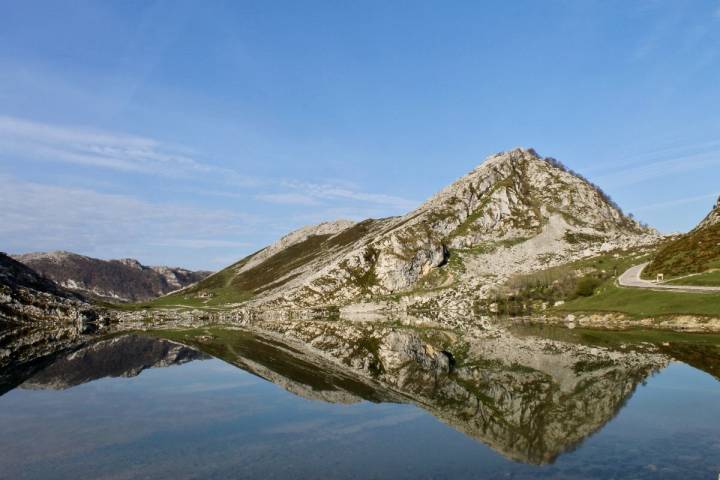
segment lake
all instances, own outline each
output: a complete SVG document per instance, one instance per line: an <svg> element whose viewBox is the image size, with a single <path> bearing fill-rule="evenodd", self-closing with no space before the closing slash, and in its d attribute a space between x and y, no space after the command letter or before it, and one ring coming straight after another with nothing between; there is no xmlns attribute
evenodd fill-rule
<svg viewBox="0 0 720 480"><path fill-rule="evenodd" d="M717 348L714 337L671 334L654 342L635 335L517 328L468 340L467 351L457 351L446 374L438 365L411 365L401 358L397 366L384 343L376 350L384 368L361 368L329 347L305 349L300 344L240 329L214 326L203 330L194 329L88 335L20 329L3 337L0 388L0 478L92 478L115 479L144 478L578 478L653 478L716 479L720 473L720 383L717 377Z"/></svg>

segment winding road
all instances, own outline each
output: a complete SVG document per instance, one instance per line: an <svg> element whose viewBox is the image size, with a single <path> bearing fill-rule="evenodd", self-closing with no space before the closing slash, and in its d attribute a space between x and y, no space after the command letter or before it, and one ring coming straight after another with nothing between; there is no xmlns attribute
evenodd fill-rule
<svg viewBox="0 0 720 480"><path fill-rule="evenodd" d="M641 273L648 263L644 263L630 268L621 275L618 280L619 285L623 287L642 288L657 290L666 290L683 292L702 293L715 293L720 292L720 287L673 285L652 282L641 278Z"/></svg>

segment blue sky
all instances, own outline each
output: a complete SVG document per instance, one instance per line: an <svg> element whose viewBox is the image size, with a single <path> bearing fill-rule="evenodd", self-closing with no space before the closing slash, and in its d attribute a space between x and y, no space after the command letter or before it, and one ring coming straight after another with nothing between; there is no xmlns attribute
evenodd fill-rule
<svg viewBox="0 0 720 480"><path fill-rule="evenodd" d="M534 147L541 155L554 156L604 188L625 210L665 232L689 229L707 213L720 191L720 1L570 1L424 2L420 1L300 2L189 1L57 2L0 0L0 249L13 253L63 249L103 258L134 257L145 263L216 269L266 245L293 228L324 220L389 216L404 213L481 162L487 155L519 146Z"/></svg>

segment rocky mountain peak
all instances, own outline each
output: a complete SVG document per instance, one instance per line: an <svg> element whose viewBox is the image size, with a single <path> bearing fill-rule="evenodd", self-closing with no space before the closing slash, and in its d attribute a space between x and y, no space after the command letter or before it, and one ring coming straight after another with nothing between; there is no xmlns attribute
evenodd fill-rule
<svg viewBox="0 0 720 480"><path fill-rule="evenodd" d="M274 244L242 260L182 293L185 298L196 294L205 299L213 289L236 290L238 300L251 306L299 308L341 304L430 287L434 292L467 289L469 293L489 283L501 281L511 275L549 267L604 251L648 240L655 233L628 217L597 187L552 158L542 158L534 149L518 148L491 156L471 171L404 216L367 220L357 223L338 221L303 228L287 235Z"/></svg>

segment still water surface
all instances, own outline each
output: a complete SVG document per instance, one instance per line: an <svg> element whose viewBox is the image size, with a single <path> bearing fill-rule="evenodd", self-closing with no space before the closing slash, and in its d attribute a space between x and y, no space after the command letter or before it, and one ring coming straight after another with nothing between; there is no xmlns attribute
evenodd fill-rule
<svg viewBox="0 0 720 480"><path fill-rule="evenodd" d="M529 454L525 461L512 454L516 434L488 424L465 434L455 405L443 414L443 402L424 407L420 402L382 401L382 391L371 401L301 390L303 384L320 390L327 373L317 369L318 381L280 369L284 376L263 375L276 381L278 385L234 365L191 349L175 350L167 361L167 340L129 336L123 349L98 348L90 354L70 353L46 363L16 387L0 397L0 479L91 478L123 479L138 478L650 478L716 479L720 471L720 382L711 375L675 360L634 385L631 394L583 440L564 446L541 461ZM576 427L555 419L550 427L538 427L538 432ZM155 359L138 365L138 350ZM573 431L560 432L558 438L573 437ZM525 401L509 397L510 404ZM511 418L492 424L513 423ZM518 391L508 388L506 396Z"/></svg>

